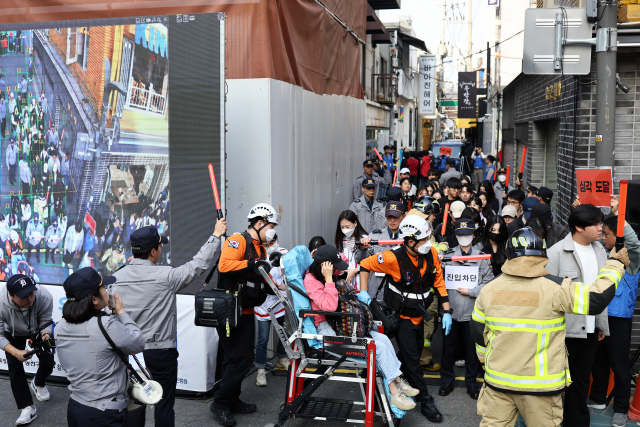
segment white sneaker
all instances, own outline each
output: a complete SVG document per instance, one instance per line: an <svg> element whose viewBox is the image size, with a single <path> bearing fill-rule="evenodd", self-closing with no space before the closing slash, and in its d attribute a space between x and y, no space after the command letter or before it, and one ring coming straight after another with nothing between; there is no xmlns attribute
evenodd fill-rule
<svg viewBox="0 0 640 427"><path fill-rule="evenodd" d="M35 385L35 376L30 383L31 387L35 394L37 399L42 402L48 401L50 399L50 395L46 386L38 387L40 386Z"/></svg>
<svg viewBox="0 0 640 427"><path fill-rule="evenodd" d="M465 360L459 360L455 361L455 366L458 367L465 367Z"/></svg>
<svg viewBox="0 0 640 427"><path fill-rule="evenodd" d="M587 396L586 402L588 407L601 410L606 408L606 405L604 404L600 404L593 401L588 397Z"/></svg>
<svg viewBox="0 0 640 427"><path fill-rule="evenodd" d="M260 387L266 387L267 385L266 374L266 370L264 369L258 369L257 375L256 378L256 385Z"/></svg>
<svg viewBox="0 0 640 427"><path fill-rule="evenodd" d="M31 423L36 417L37 419L37 414L35 406L29 406L23 409L22 409L20 417L16 420L16 425L23 425Z"/></svg>
<svg viewBox="0 0 640 427"><path fill-rule="evenodd" d="M286 357L281 357L283 358L279 358L277 363L276 367L281 367L285 370L288 370L289 368L290 362L288 358Z"/></svg>
<svg viewBox="0 0 640 427"><path fill-rule="evenodd" d="M407 411L415 408L416 405L414 401L406 396L402 392L398 391L395 395L392 395L390 401L391 405L395 406L399 409Z"/></svg>
<svg viewBox="0 0 640 427"><path fill-rule="evenodd" d="M409 384L405 379L401 379L401 382L396 384L397 389L403 394L406 396L413 397L418 395L419 394L419 390L412 387Z"/></svg>

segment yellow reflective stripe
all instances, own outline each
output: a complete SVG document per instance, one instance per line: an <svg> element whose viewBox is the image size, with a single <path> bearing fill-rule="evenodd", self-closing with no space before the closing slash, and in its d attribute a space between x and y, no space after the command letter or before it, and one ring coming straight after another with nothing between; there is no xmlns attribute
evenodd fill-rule
<svg viewBox="0 0 640 427"><path fill-rule="evenodd" d="M573 314L588 314L589 304L589 289L590 285L578 282L575 287L574 303L574 307Z"/></svg>
<svg viewBox="0 0 640 427"><path fill-rule="evenodd" d="M485 365L485 378L494 384L503 385L520 388L531 389L548 388L560 386L564 385L566 377L565 371L559 374L539 376L521 376L502 373L491 369Z"/></svg>
<svg viewBox="0 0 640 427"><path fill-rule="evenodd" d="M543 332L549 332L561 330L565 328L565 321L564 316L559 318L546 320L522 319L486 317L486 324L490 329L509 331L518 331L538 333Z"/></svg>
<svg viewBox="0 0 640 427"><path fill-rule="evenodd" d="M599 275L598 275L596 279L605 278L611 280L614 284L616 291L620 280L621 280L621 277L619 273L615 271L605 271L601 270Z"/></svg>
<svg viewBox="0 0 640 427"><path fill-rule="evenodd" d="M537 349L535 357L535 369L536 375L542 377L548 375L548 367L547 350L549 343L549 332L543 332L538 334L537 345Z"/></svg>
<svg viewBox="0 0 640 427"><path fill-rule="evenodd" d="M428 339L424 339L424 345L422 346L427 347L431 347L431 341Z"/></svg>
<svg viewBox="0 0 640 427"><path fill-rule="evenodd" d="M481 353L485 354L486 352L486 347L483 347L477 344L477 343L475 344L476 350L480 353Z"/></svg>
<svg viewBox="0 0 640 427"><path fill-rule="evenodd" d="M485 317L484 313L479 310L476 306L474 306L474 310L472 314L472 319L475 320L480 323L485 323Z"/></svg>
<svg viewBox="0 0 640 427"><path fill-rule="evenodd" d="M495 336L495 334L493 330L489 330L488 339L488 344L486 348L487 350L485 358L485 367L489 367L489 359L492 352L492 341Z"/></svg>

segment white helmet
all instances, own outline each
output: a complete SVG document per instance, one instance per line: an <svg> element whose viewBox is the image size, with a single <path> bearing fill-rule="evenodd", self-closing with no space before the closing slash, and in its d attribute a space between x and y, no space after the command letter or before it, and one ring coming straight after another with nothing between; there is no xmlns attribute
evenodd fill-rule
<svg viewBox="0 0 640 427"><path fill-rule="evenodd" d="M280 219L279 215L275 209L271 205L264 203L259 203L253 207L247 217L249 221L256 218L262 219L268 223L273 223L279 226Z"/></svg>
<svg viewBox="0 0 640 427"><path fill-rule="evenodd" d="M19 242L19 237L18 233L14 230L11 230L10 235L10 237L13 243L16 244Z"/></svg>
<svg viewBox="0 0 640 427"><path fill-rule="evenodd" d="M420 240L427 238L431 236L432 230L431 226L428 221L419 216L415 215L411 215L404 218L401 223L399 229L399 237L402 238L410 237L416 240Z"/></svg>

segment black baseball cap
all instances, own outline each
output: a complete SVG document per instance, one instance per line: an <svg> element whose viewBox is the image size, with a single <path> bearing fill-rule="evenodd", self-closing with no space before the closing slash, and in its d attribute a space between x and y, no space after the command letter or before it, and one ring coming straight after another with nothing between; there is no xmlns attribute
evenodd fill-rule
<svg viewBox="0 0 640 427"><path fill-rule="evenodd" d="M475 231L475 224L473 220L466 218L459 218L456 222L455 235L472 235Z"/></svg>
<svg viewBox="0 0 640 427"><path fill-rule="evenodd" d="M386 197L388 201L400 201L400 200L402 196L402 191L400 187L394 186L387 190Z"/></svg>
<svg viewBox="0 0 640 427"><path fill-rule="evenodd" d="M537 194L541 199L547 203L550 203L552 199L553 195L553 191L546 187L540 187L538 190Z"/></svg>
<svg viewBox="0 0 640 427"><path fill-rule="evenodd" d="M36 283L33 279L25 275L21 274L16 274L11 276L7 282L7 289L11 295L15 295L19 298L24 298L28 294L33 291L37 291Z"/></svg>
<svg viewBox="0 0 640 427"><path fill-rule="evenodd" d="M329 245L323 245L318 248L313 258L316 262L320 263L327 262L331 262L337 270L344 271L348 270L349 266L342 258L339 253L337 249L333 246Z"/></svg>
<svg viewBox="0 0 640 427"><path fill-rule="evenodd" d="M406 209L403 203L396 201L391 201L387 203L385 212L385 216L392 216L398 218L400 218L406 211Z"/></svg>
<svg viewBox="0 0 640 427"><path fill-rule="evenodd" d="M143 251L149 249L156 248L158 243L167 244L168 240L165 236L160 236L156 227L154 226L145 226L133 232L130 237L132 249L137 250Z"/></svg>
<svg viewBox="0 0 640 427"><path fill-rule="evenodd" d="M537 195L538 191L538 189L537 187L532 185L529 185L526 187L527 191L531 192L533 195Z"/></svg>
<svg viewBox="0 0 640 427"><path fill-rule="evenodd" d="M102 276L91 267L85 267L74 272L65 280L63 285L68 301L78 301L96 291L101 285L108 286L116 282L116 278L112 276Z"/></svg>
<svg viewBox="0 0 640 427"><path fill-rule="evenodd" d="M373 161L370 159L368 159L363 162L363 167L369 167L367 166L373 167L375 166Z"/></svg>
<svg viewBox="0 0 640 427"><path fill-rule="evenodd" d="M448 159L447 157L446 164L447 164L451 166L455 166L456 162L454 158L449 157Z"/></svg>
<svg viewBox="0 0 640 427"><path fill-rule="evenodd" d="M506 169L503 167L502 167L498 169L497 174L506 174Z"/></svg>
<svg viewBox="0 0 640 427"><path fill-rule="evenodd" d="M365 179L364 181L363 179L362 186L364 188L375 188L376 186L376 184L374 180L372 179ZM133 238L133 235L132 236Z"/></svg>
<svg viewBox="0 0 640 427"><path fill-rule="evenodd" d="M533 206L530 216L529 220L534 220L532 219L538 218L546 226L552 225L553 221L552 211L551 210L551 206L543 203L538 203Z"/></svg>
<svg viewBox="0 0 640 427"><path fill-rule="evenodd" d="M523 202L522 208L524 216L528 220L530 217L532 210L533 207L540 202L536 197L527 197Z"/></svg>

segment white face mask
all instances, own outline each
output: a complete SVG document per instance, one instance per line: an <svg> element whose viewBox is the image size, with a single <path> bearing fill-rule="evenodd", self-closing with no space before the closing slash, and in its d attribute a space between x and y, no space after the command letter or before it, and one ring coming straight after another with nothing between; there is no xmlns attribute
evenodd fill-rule
<svg viewBox="0 0 640 427"><path fill-rule="evenodd" d="M427 240L427 242L421 246L419 248L418 246L417 252L421 254L427 254L430 250L432 246L431 241L429 240Z"/></svg>
<svg viewBox="0 0 640 427"><path fill-rule="evenodd" d="M506 176L504 175L500 175L498 178L498 180L502 183L506 182Z"/></svg>
<svg viewBox="0 0 640 427"><path fill-rule="evenodd" d="M527 219L523 214L522 219L522 220L525 225L528 221Z"/></svg>
<svg viewBox="0 0 640 427"><path fill-rule="evenodd" d="M266 249L267 256L268 255L270 255L275 252L280 248L277 241L275 243Z"/></svg>
<svg viewBox="0 0 640 427"><path fill-rule="evenodd" d="M347 238L351 237L355 230L355 226L354 228L346 229L341 229L341 230L345 236Z"/></svg>
<svg viewBox="0 0 640 427"><path fill-rule="evenodd" d="M265 233L265 237L267 242L271 242L276 235L276 231L275 228L271 228L273 229L268 229Z"/></svg>
<svg viewBox="0 0 640 427"><path fill-rule="evenodd" d="M460 246L466 247L467 246L471 245L473 240L473 235L457 235L456 238Z"/></svg>

